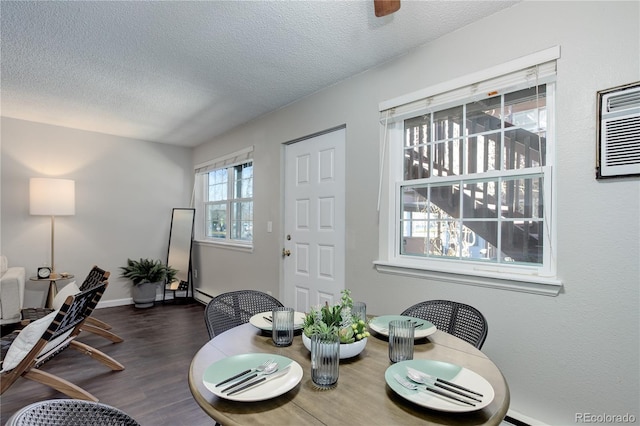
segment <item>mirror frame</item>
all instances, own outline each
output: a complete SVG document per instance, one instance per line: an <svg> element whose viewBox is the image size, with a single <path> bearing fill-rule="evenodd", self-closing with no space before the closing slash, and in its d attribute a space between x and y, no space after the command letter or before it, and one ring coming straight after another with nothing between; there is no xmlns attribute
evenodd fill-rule
<svg viewBox="0 0 640 426"><path fill-rule="evenodd" d="M167 256L167 265L177 270L175 280L171 283L167 283L165 290L173 291L176 299L175 291L186 291L186 297L193 297L192 266L192 256L194 232L195 208L173 208L170 229Z"/></svg>

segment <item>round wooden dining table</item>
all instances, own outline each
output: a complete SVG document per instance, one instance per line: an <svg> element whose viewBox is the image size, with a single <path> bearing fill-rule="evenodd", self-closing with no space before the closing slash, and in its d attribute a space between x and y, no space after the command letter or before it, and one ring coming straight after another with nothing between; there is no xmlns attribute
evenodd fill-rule
<svg viewBox="0 0 640 426"><path fill-rule="evenodd" d="M495 397L489 405L477 411L458 413L442 412L418 405L399 396L385 382L385 371L391 364L388 355L388 339L372 332L363 351L356 357L340 361L338 385L330 390L319 390L312 382L310 353L304 346L300 335L296 335L292 345L287 347L275 347L270 335L248 323L229 330L216 336L202 347L193 358L189 372L188 381L192 395L201 408L213 419L222 426L233 425L410 425L414 424L463 425L499 425L506 415L510 400L508 385L499 369L485 354L466 342L442 331L438 331L428 337L415 340L414 358L442 361L470 369L485 378L494 389ZM206 369L212 364L227 357L247 353L267 353L285 356L299 363L303 370L303 378L293 389L279 396L262 401L246 402L234 401L216 397L204 384L203 379Z"/></svg>

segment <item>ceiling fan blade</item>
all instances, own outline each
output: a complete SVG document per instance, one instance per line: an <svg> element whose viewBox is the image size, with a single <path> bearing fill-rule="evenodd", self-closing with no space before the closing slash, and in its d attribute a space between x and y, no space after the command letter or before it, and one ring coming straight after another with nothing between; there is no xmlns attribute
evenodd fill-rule
<svg viewBox="0 0 640 426"><path fill-rule="evenodd" d="M375 14L376 17L382 17L394 13L400 9L400 0L374 0L374 4Z"/></svg>

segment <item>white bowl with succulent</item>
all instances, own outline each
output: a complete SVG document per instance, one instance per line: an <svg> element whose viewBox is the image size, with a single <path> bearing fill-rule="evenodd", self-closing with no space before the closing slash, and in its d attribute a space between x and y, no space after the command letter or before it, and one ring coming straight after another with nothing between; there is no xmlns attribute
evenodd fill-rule
<svg viewBox="0 0 640 426"><path fill-rule="evenodd" d="M346 289L341 292L342 296L339 304L330 307L327 302L321 308L313 307L310 308L310 312L305 315L303 326L302 340L305 347L309 350L311 349L311 336L315 334L328 334L335 333L339 335L341 344L340 347L340 359L345 359L357 356L364 350L367 340L370 334L367 329L367 322L351 314L351 309L353 305L353 300L350 295L350 290Z"/></svg>

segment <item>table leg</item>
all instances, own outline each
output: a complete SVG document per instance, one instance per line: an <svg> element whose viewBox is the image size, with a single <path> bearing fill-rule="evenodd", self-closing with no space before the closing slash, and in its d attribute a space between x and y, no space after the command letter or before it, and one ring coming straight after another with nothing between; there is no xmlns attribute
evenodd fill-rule
<svg viewBox="0 0 640 426"><path fill-rule="evenodd" d="M49 308L53 308L53 302L57 293L57 287L56 282L55 280L51 280L49 286L47 297L46 307Z"/></svg>

